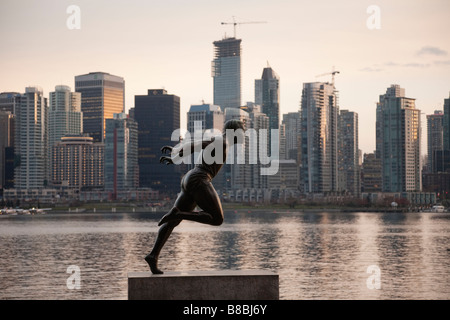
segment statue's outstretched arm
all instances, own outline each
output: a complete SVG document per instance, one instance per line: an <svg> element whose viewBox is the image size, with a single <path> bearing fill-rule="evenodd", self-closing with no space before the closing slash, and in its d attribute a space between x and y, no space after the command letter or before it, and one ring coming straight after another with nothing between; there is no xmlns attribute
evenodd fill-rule
<svg viewBox="0 0 450 320"><path fill-rule="evenodd" d="M164 146L161 148L161 152L168 155L160 156L160 163L169 165L170 164L179 163L185 155L193 154L198 151L204 149L217 139L213 136L210 140L203 140L187 141L174 147L170 146Z"/></svg>

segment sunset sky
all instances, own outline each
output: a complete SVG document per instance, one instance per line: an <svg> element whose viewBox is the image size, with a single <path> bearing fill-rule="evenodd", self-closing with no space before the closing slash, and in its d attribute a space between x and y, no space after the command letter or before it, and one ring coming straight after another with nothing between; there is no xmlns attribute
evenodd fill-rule
<svg viewBox="0 0 450 320"><path fill-rule="evenodd" d="M299 110L303 82L330 81L332 76L315 77L331 70L333 66L341 72L336 77L336 87L339 91L340 109L348 109L359 113L360 150L371 153L375 147L375 109L378 98L392 84L400 84L406 91L406 97L416 98L416 106L422 110L422 140L426 139L425 115L443 108L444 99L450 96L450 0L390 0L342 0L305 1L297 0L193 0L189 1L173 0L146 1L140 0L92 0L86 1L68 0L1 0L0 8L0 92L11 91L24 92L26 86L37 85L43 87L45 96L59 84L69 85L74 91L74 76L96 71L101 71L124 77L126 86L126 110L134 106L134 95L147 94L147 89L162 88L181 97L181 127L186 128L186 114L191 104L213 103L213 81L211 75L211 62L213 58L213 41L233 35L233 27L220 22L231 22L234 15L238 22L265 21L259 24L244 24L237 26L237 37L242 39L242 103L254 100L254 80L261 77L263 69L268 63L280 75L281 114ZM70 16L65 10L72 4L80 7L80 29L70 30L65 23ZM366 24L371 15L366 9L372 4L380 7L380 29L370 30Z"/></svg>

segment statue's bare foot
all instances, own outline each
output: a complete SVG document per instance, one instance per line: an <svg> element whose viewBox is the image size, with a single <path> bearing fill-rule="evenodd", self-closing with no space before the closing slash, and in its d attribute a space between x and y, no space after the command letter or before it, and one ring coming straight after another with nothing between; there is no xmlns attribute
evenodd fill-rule
<svg viewBox="0 0 450 320"><path fill-rule="evenodd" d="M149 254L149 255L146 256L145 259L149 266L152 273L155 274L163 274L163 271L159 269L158 268L157 266L158 262L157 258Z"/></svg>
<svg viewBox="0 0 450 320"><path fill-rule="evenodd" d="M173 220L177 219L177 213L181 211L176 207L173 207L167 214L163 216L161 220L159 221L158 226L160 226L165 223L170 221Z"/></svg>

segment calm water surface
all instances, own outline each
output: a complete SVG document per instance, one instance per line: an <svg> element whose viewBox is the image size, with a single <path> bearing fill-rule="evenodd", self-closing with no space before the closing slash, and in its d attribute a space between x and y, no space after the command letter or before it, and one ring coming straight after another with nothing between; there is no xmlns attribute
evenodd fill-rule
<svg viewBox="0 0 450 320"><path fill-rule="evenodd" d="M227 212L223 226L213 227L184 221L175 231L161 254L160 267L167 271L235 269L266 269L280 274L280 299L450 299L450 213L376 213L304 212L250 212L246 211ZM0 216L0 299L127 299L127 272L147 270L147 265L143 259L152 247L158 229L157 222L163 213L52 214L25 216ZM73 264L80 268L80 289L68 289L67 280L70 276L66 269ZM371 265L380 269L380 289L369 289L367 279L375 275L366 272Z"/></svg>

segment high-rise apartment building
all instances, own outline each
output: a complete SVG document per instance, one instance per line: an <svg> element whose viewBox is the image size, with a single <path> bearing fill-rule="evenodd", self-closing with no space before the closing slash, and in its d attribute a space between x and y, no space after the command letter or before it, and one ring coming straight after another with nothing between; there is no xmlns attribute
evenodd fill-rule
<svg viewBox="0 0 450 320"><path fill-rule="evenodd" d="M377 120L383 118L381 104L377 102L376 117L377 121L376 122L376 148L375 153L377 157L381 159L381 154L383 147L382 148L383 142L383 137L382 122ZM399 85L391 85L391 87L387 88L386 92L386 96L393 97L404 97L405 95L405 89L400 87ZM381 95L380 98L381 100Z"/></svg>
<svg viewBox="0 0 450 320"><path fill-rule="evenodd" d="M339 190L347 192L354 196L359 196L361 187L361 183L359 159L358 117L357 113L346 110L341 110L339 114L338 143L338 160Z"/></svg>
<svg viewBox="0 0 450 320"><path fill-rule="evenodd" d="M444 149L443 138L443 132L444 130L443 125L443 121L444 115L442 111L437 110L431 115L427 115L427 152L428 150L427 159L427 166L428 172L436 172L435 162L436 152Z"/></svg>
<svg viewBox="0 0 450 320"><path fill-rule="evenodd" d="M279 129L280 113L280 81L279 77L274 70L270 67L265 67L263 71L261 79L255 79L255 104L262 106L262 112L266 114L269 118L269 129Z"/></svg>
<svg viewBox="0 0 450 320"><path fill-rule="evenodd" d="M125 82L123 78L102 72L93 72L88 74L75 76L75 91L81 93L81 112L83 112L83 132L94 138L94 142L103 142L105 135L105 123L106 119L112 119L114 114L124 112L125 90Z"/></svg>
<svg viewBox="0 0 450 320"><path fill-rule="evenodd" d="M15 153L18 159L18 165L15 169L15 189L36 189L43 188L47 185L49 177L48 166L48 154L47 150L48 144L48 134L47 130L48 118L48 109L47 98L44 98L42 88L38 87L27 87L25 92L20 98L20 103L16 109L15 138Z"/></svg>
<svg viewBox="0 0 450 320"><path fill-rule="evenodd" d="M135 118L138 124L138 153L139 175L140 187L152 188L161 192L169 192L167 193L179 192L180 175L179 168L172 166L162 165L159 161L161 154L161 147L168 145L176 145L178 142L170 140L174 131L180 128L180 97L175 95L167 94L167 91L162 89L149 89L147 95L135 95Z"/></svg>
<svg viewBox="0 0 450 320"><path fill-rule="evenodd" d="M95 143L92 137L80 136L71 137L67 136L61 138L60 142L56 143L52 148L52 184L59 187L80 190L84 190L103 189L104 185L104 144L99 142Z"/></svg>
<svg viewBox="0 0 450 320"><path fill-rule="evenodd" d="M398 85L392 85L385 94L381 95L377 104L377 154L381 158L382 166L382 180L384 192L398 192L421 191L422 187L421 178L420 143L420 110L416 109L415 103L415 99L405 97L405 90Z"/></svg>
<svg viewBox="0 0 450 320"><path fill-rule="evenodd" d="M129 190L138 188L139 184L138 175L138 131L137 122L133 119L128 117L124 112L120 114L115 114L113 119L106 119L106 126L105 149L105 190L112 192L114 199L119 191Z"/></svg>
<svg viewBox="0 0 450 320"><path fill-rule="evenodd" d="M301 175L300 190L306 193L321 193L338 191L338 167L337 146L338 114L339 109L338 104L338 94L333 84L320 82L303 83L301 106Z"/></svg>
<svg viewBox="0 0 450 320"><path fill-rule="evenodd" d="M241 104L241 39L231 38L226 38L222 40L213 42L214 46L214 59L212 62L212 68L214 105L218 105L224 110L227 108L239 108Z"/></svg>

